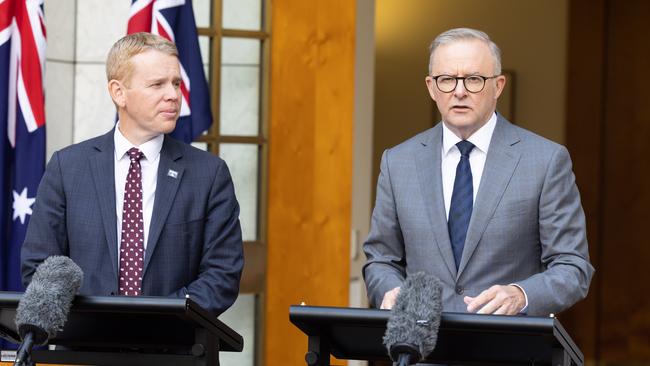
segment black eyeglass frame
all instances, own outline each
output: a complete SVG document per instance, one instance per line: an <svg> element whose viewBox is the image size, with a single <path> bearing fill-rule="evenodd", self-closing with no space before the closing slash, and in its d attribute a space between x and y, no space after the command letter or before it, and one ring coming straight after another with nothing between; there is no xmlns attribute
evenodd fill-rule
<svg viewBox="0 0 650 366"><path fill-rule="evenodd" d="M454 76L443 74L435 76L430 76L435 83L438 90L443 93L451 93L457 88L459 79L463 81L463 86L468 92L473 94L480 93L484 88L487 80L493 79L498 77L502 75L495 75L487 77L480 75L472 75L461 77ZM476 91L472 91L468 89L465 83L467 78L475 78L477 77L483 79L483 84L480 90ZM455 79L455 83L453 88L448 91L442 90L438 84L438 77L447 77Z"/></svg>

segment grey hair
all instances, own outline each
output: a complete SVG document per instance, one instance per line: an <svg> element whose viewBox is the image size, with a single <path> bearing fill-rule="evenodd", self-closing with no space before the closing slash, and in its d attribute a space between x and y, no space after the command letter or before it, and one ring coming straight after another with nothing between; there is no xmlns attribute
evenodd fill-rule
<svg viewBox="0 0 650 366"><path fill-rule="evenodd" d="M433 59L433 55L435 51L439 46L463 40L478 40L486 43L488 46L493 56L495 63L495 70L494 68L495 75L501 74L501 52L498 46L490 38L485 32L469 28L455 28L444 32L437 36L432 42L430 46L429 63L429 73L432 73Z"/></svg>

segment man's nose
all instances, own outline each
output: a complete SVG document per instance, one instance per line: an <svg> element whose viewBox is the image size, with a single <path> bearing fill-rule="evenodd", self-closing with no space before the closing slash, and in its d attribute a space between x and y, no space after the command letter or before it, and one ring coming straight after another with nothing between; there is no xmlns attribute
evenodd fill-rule
<svg viewBox="0 0 650 366"><path fill-rule="evenodd" d="M457 98L461 98L467 95L467 90L465 89L464 80L460 79L458 79L456 85L456 86L453 92L454 94Z"/></svg>
<svg viewBox="0 0 650 366"><path fill-rule="evenodd" d="M170 83L166 86L165 91L165 98L171 100L176 100L180 98L181 91L180 90L180 86L176 86L175 84L171 83Z"/></svg>

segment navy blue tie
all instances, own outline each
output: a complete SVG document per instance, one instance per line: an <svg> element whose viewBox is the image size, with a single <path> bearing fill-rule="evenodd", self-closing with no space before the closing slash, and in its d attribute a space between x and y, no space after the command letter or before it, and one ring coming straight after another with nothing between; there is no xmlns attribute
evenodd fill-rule
<svg viewBox="0 0 650 366"><path fill-rule="evenodd" d="M462 140L456 144L461 153L461 157L457 167L450 207L449 212L448 227L456 268L458 269L461 259L473 207L473 189L472 174L469 159L469 155L474 145L466 140Z"/></svg>

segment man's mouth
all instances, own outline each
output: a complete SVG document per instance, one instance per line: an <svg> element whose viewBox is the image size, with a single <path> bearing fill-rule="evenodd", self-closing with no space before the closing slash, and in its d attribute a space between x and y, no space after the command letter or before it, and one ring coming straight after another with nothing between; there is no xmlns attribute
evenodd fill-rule
<svg viewBox="0 0 650 366"><path fill-rule="evenodd" d="M177 112L177 110L175 109L164 109L166 110L161 110L161 112L160 113L167 116L171 116L176 114Z"/></svg>
<svg viewBox="0 0 650 366"><path fill-rule="evenodd" d="M472 109L468 106L460 105L456 105L451 107L451 109L455 111L468 111Z"/></svg>

